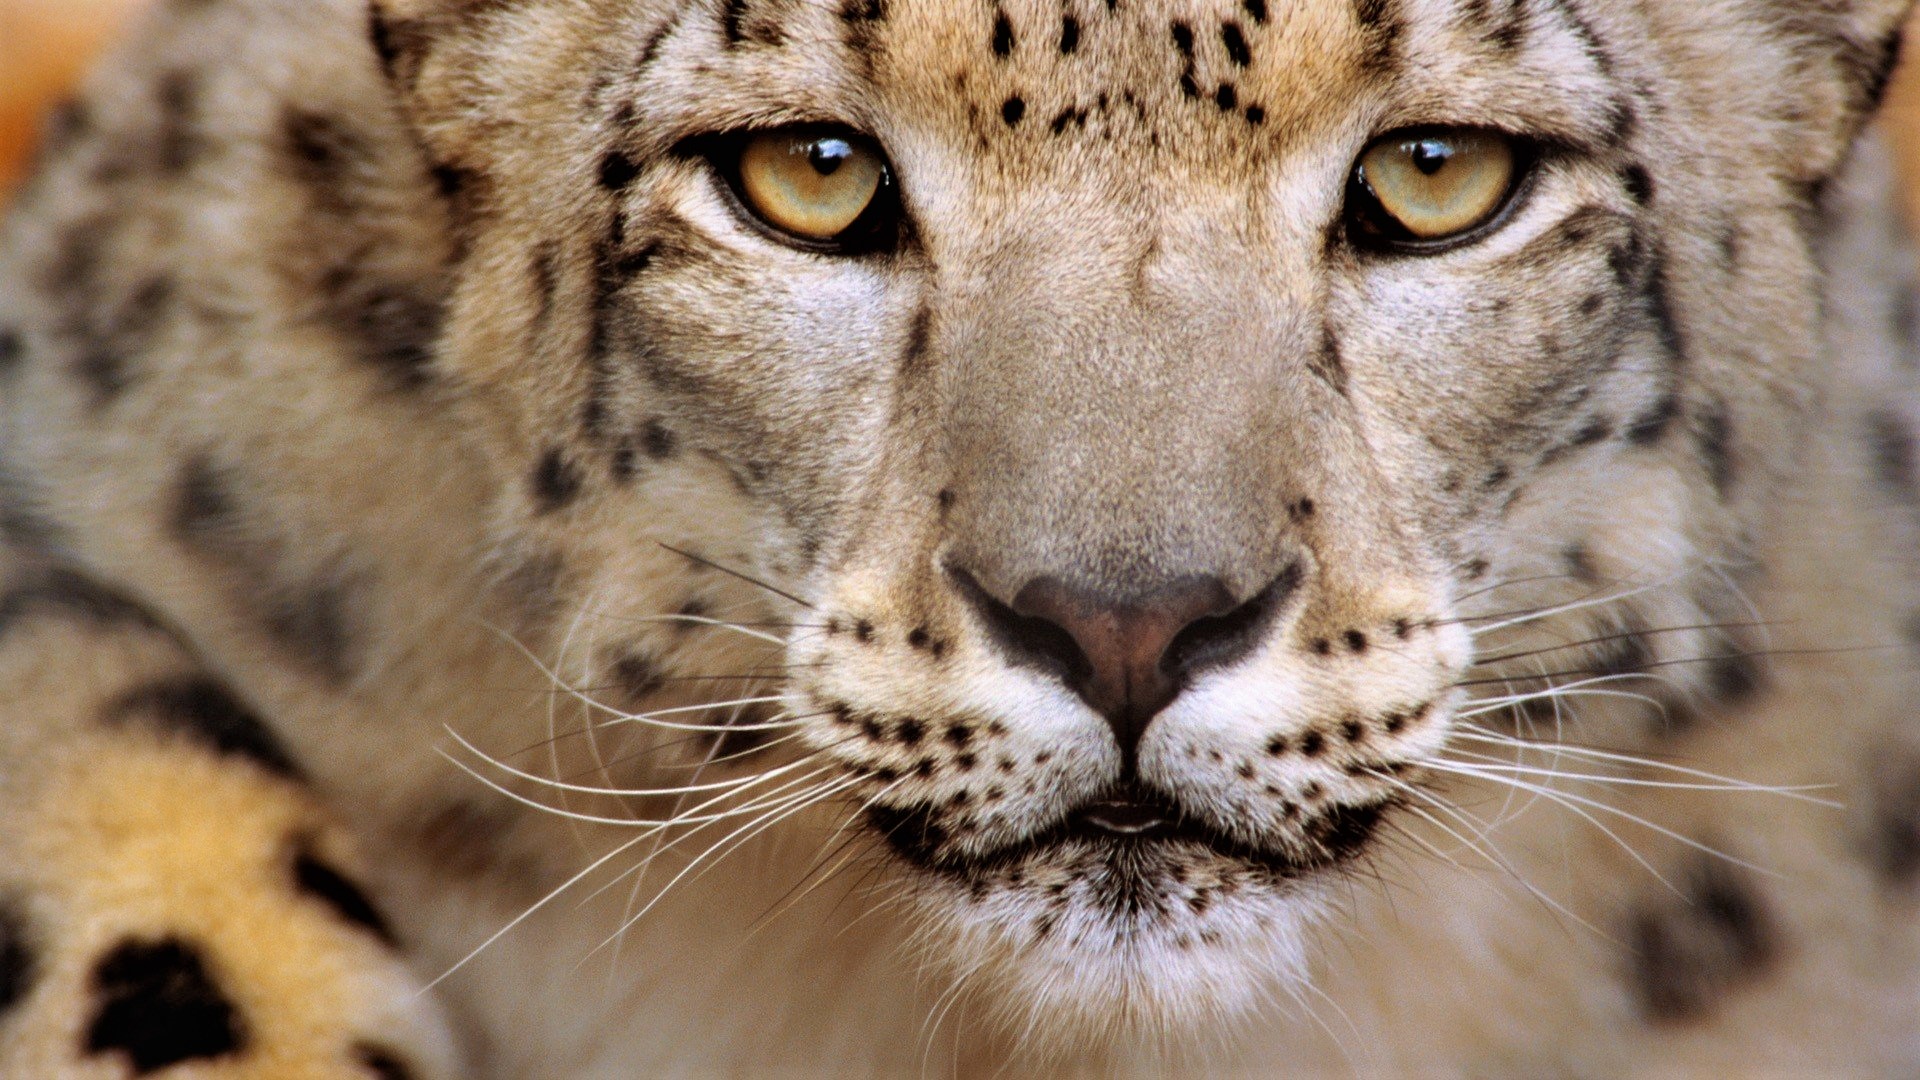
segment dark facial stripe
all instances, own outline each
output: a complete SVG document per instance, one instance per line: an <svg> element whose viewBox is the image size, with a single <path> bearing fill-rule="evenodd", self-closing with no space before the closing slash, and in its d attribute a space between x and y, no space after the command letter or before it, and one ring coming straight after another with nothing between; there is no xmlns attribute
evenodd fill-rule
<svg viewBox="0 0 1920 1080"><path fill-rule="evenodd" d="M911 376L923 370L927 361L930 344L932 311L928 306L923 305L915 313L910 324L908 336L899 363L899 369L904 376Z"/></svg>
<svg viewBox="0 0 1920 1080"><path fill-rule="evenodd" d="M1321 348L1308 359L1309 370L1337 393L1345 397L1348 386L1348 375L1337 337L1330 327L1323 329Z"/></svg>

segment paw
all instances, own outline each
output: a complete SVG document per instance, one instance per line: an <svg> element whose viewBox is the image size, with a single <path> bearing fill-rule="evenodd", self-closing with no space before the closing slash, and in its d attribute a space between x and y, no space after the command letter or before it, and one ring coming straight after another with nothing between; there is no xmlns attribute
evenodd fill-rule
<svg viewBox="0 0 1920 1080"><path fill-rule="evenodd" d="M385 919L356 881L345 839L298 784L247 759L213 754L194 744L121 735L78 740L70 752L52 756L28 806L9 799L0 821L0 1077L173 1077L389 1080L464 1076L439 1007L409 970Z"/></svg>

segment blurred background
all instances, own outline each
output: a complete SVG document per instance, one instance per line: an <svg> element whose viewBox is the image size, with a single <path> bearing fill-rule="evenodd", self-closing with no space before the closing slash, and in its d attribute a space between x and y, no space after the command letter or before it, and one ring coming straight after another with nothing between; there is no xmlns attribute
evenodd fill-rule
<svg viewBox="0 0 1920 1080"><path fill-rule="evenodd" d="M66 92L88 63L138 9L153 0L0 0L0 200L17 180L41 115L49 104ZM1900 152L1905 166L1913 221L1920 225L1920 64L1910 57L1897 80L1882 121ZM1909 52L1920 55L1920 27L1917 23Z"/></svg>

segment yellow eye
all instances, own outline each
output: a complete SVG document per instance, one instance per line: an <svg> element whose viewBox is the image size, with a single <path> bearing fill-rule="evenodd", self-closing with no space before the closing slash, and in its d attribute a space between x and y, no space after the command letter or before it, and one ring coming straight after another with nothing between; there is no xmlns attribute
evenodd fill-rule
<svg viewBox="0 0 1920 1080"><path fill-rule="evenodd" d="M755 134L746 139L737 164L738 191L749 209L772 227L806 241L835 242L861 222L880 197L888 181L887 166L878 149L854 137L789 130Z"/></svg>
<svg viewBox="0 0 1920 1080"><path fill-rule="evenodd" d="M1463 129L1440 129L1399 133L1378 140L1362 154L1355 171L1357 194L1365 205L1351 207L1357 225L1380 240L1418 243L1442 240L1465 233L1491 219L1505 204L1520 173L1519 156L1511 139L1491 132Z"/></svg>

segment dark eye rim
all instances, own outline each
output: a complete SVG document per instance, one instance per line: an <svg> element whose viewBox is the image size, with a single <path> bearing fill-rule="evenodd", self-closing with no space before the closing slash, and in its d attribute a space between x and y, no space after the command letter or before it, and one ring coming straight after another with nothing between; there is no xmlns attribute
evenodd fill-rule
<svg viewBox="0 0 1920 1080"><path fill-rule="evenodd" d="M902 231L900 196L892 162L877 140L850 127L828 123L807 123L768 127L745 128L698 137L683 144L686 153L705 159L721 181L731 206L742 222L772 241L807 252L848 257L889 253L899 247ZM837 138L876 154L881 163L880 183L866 209L848 227L835 236L824 240L789 232L760 215L746 196L740 170L742 156L750 140L771 135L795 138Z"/></svg>
<svg viewBox="0 0 1920 1080"><path fill-rule="evenodd" d="M1350 167L1342 216L1348 241L1356 248L1376 254L1434 256L1476 243L1502 228L1525 202L1533 187L1546 151L1540 140L1498 129L1460 125L1427 124L1395 128L1368 141ZM1465 134L1489 135L1507 143L1513 154L1514 172L1497 207L1481 221L1457 233L1437 238L1421 238L1414 234L1389 213L1366 181L1363 163L1372 150L1386 143L1436 136L1459 136Z"/></svg>

